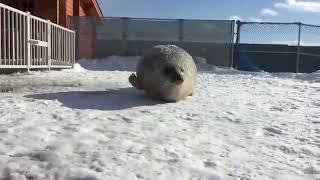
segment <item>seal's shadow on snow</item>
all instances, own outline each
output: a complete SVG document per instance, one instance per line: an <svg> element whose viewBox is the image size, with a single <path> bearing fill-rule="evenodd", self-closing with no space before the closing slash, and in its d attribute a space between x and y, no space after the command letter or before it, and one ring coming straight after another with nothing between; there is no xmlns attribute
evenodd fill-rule
<svg viewBox="0 0 320 180"><path fill-rule="evenodd" d="M107 110L111 111L116 110L122 110L142 106L151 106L159 104L163 104L163 102L155 101L145 95L142 91L139 91L132 87L126 88L112 89L104 91L72 91L41 94L28 95L24 97L42 100L56 100L62 103L64 106L75 109L86 109L103 110Z"/></svg>

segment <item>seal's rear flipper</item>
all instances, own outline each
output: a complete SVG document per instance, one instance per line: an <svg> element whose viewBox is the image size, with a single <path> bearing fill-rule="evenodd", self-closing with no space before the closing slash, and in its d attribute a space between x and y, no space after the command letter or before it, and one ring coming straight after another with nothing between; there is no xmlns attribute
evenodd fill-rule
<svg viewBox="0 0 320 180"><path fill-rule="evenodd" d="M131 85L138 89L142 89L142 88L139 81L137 77L134 73L132 73L129 78L129 83L130 81Z"/></svg>

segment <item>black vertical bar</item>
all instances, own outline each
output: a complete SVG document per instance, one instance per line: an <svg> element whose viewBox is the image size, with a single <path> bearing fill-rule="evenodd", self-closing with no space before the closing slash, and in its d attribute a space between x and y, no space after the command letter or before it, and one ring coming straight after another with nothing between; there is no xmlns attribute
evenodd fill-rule
<svg viewBox="0 0 320 180"><path fill-rule="evenodd" d="M80 27L80 18L82 17L72 17L72 18L74 22L73 25L74 23L75 39L75 47L76 61L78 61L80 57L79 53L80 43L80 29L79 31Z"/></svg>
<svg viewBox="0 0 320 180"><path fill-rule="evenodd" d="M239 59L238 53L239 49L239 47L241 32L240 34L242 22L238 20L236 22L237 27L236 36L236 41L234 47L234 51L237 55L238 56L234 56L233 61L233 68L236 69L236 60Z"/></svg>
<svg viewBox="0 0 320 180"><path fill-rule="evenodd" d="M236 45L238 45L240 41L240 29L242 24L241 21L237 20L236 22L237 26L236 39Z"/></svg>
<svg viewBox="0 0 320 180"><path fill-rule="evenodd" d="M235 34L234 29L235 25L235 21L232 21L231 24L231 38L230 42L231 46L231 49L230 56L231 54L230 59L230 67L234 67L234 38Z"/></svg>
<svg viewBox="0 0 320 180"><path fill-rule="evenodd" d="M179 35L178 39L179 37L179 42L182 43L183 41L183 35L184 29L183 25L184 21L183 19L179 19Z"/></svg>
<svg viewBox="0 0 320 180"><path fill-rule="evenodd" d="M127 34L128 30L128 26L129 18L125 18L127 17L121 19L122 21L122 54L123 56L127 56L128 55L127 48L127 42L128 32Z"/></svg>
<svg viewBox="0 0 320 180"><path fill-rule="evenodd" d="M301 42L301 29L302 23L298 23L299 28L298 33L298 43L297 50L296 65L296 73L299 73L300 57Z"/></svg>

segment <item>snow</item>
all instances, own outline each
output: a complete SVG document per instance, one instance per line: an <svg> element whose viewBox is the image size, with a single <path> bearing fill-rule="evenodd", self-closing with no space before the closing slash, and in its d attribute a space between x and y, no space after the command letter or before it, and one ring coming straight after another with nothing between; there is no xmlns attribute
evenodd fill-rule
<svg viewBox="0 0 320 180"><path fill-rule="evenodd" d="M138 57L127 58L114 56L101 60L81 60L73 69L47 72L18 73L7 75L0 75L0 105L0 179L62 179L83 180L114 179L144 179L161 180L174 179L247 180L251 179L268 180L274 179L281 180L320 179L320 72L309 74L295 74L285 73L273 74L262 72L243 72L228 68L220 68L199 63L197 91L195 95L177 103L162 103L151 100L141 92L131 87L127 79L135 68Z"/></svg>

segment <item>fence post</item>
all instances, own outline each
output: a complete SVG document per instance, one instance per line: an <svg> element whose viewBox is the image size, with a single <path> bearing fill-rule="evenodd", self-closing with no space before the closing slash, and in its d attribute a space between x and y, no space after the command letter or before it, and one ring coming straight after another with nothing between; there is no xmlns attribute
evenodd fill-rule
<svg viewBox="0 0 320 180"><path fill-rule="evenodd" d="M48 69L51 70L51 22L49 19L47 22L48 26L47 31L47 53L48 65Z"/></svg>
<svg viewBox="0 0 320 180"><path fill-rule="evenodd" d="M239 51L239 45L240 39L241 33L240 35L241 25L242 25L241 21L237 20L236 23L237 27L236 34L236 41L234 45L233 44L234 48L234 51L237 52ZM234 56L233 58L233 66L232 66L235 70L236 68L235 58ZM236 57L239 59L239 58L237 55ZM234 55L234 54L233 52L233 57Z"/></svg>
<svg viewBox="0 0 320 180"><path fill-rule="evenodd" d="M27 68L28 72L30 72L31 62L31 53L30 55L31 51L30 53L31 48L30 41L30 33L31 35L30 30L30 12L25 12L27 13L26 22L26 31L25 35L26 35L25 39L26 43L25 46L26 44L26 52Z"/></svg>
<svg viewBox="0 0 320 180"><path fill-rule="evenodd" d="M233 69L234 63L234 38L235 34L234 29L235 25L235 21L232 21L231 26L231 32L232 36L231 43L231 55L230 60L231 58L230 67L232 67Z"/></svg>
<svg viewBox="0 0 320 180"><path fill-rule="evenodd" d="M237 26L236 39L236 44L238 45L240 41L240 33L241 21L237 20L236 22Z"/></svg>
<svg viewBox="0 0 320 180"><path fill-rule="evenodd" d="M298 25L299 25L298 36L298 42L297 51L296 66L296 73L299 73L300 57L301 43L301 29L302 23L299 22Z"/></svg>
<svg viewBox="0 0 320 180"><path fill-rule="evenodd" d="M126 56L127 54L127 41L128 33L127 35L128 31L128 26L129 18L122 18L122 52L123 56Z"/></svg>
<svg viewBox="0 0 320 180"><path fill-rule="evenodd" d="M72 35L73 38L72 41L73 39L72 44L73 42L72 46L73 54L73 60L72 58L73 62L73 66L75 64L76 58L76 37L75 30Z"/></svg>

